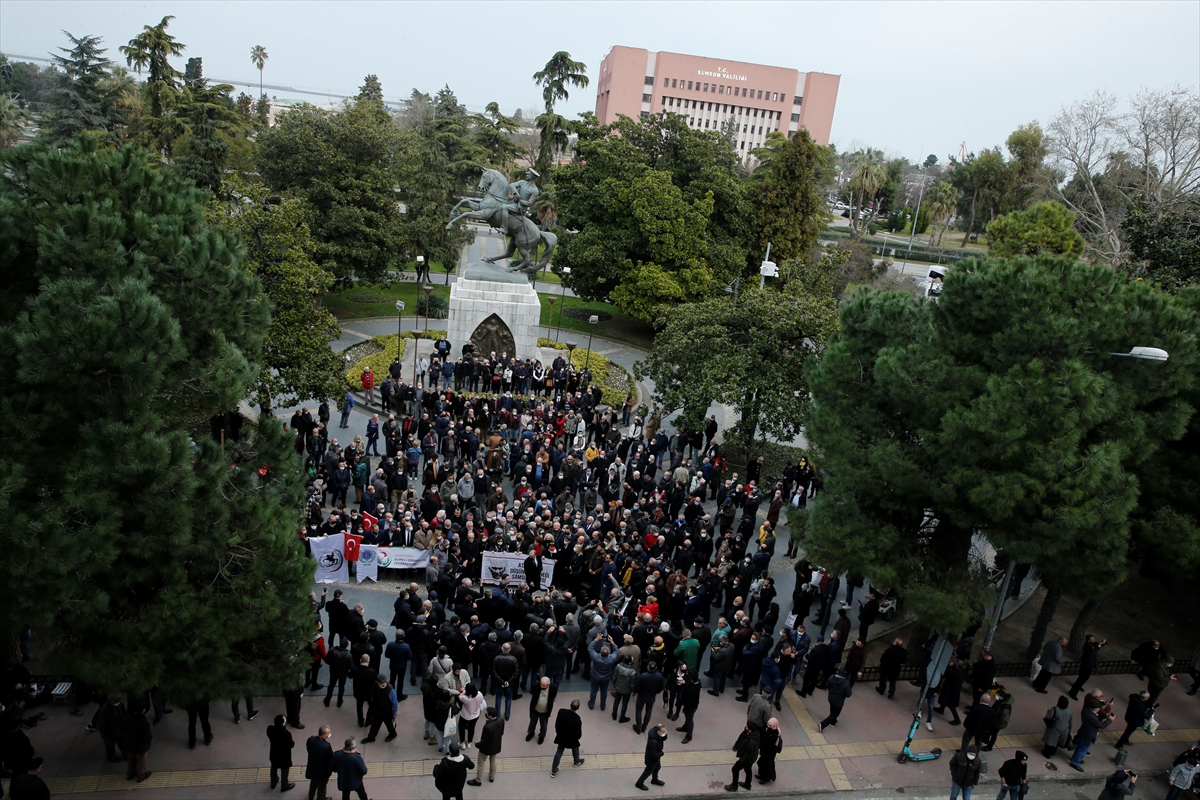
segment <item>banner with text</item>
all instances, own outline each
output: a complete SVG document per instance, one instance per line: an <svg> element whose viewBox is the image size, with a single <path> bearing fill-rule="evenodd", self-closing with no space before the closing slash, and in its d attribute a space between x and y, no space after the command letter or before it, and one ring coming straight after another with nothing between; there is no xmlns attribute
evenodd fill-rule
<svg viewBox="0 0 1200 800"><path fill-rule="evenodd" d="M349 581L349 566L344 554L345 538L342 533L325 537L308 539L312 554L317 564L315 579L316 583L345 583Z"/></svg>
<svg viewBox="0 0 1200 800"><path fill-rule="evenodd" d="M523 564L526 556L519 553L506 553L486 551L482 555L482 579L485 584L499 584L502 578L507 575L511 583L520 583L525 581ZM554 568L554 561L544 557L542 562L541 589L550 589Z"/></svg>
<svg viewBox="0 0 1200 800"><path fill-rule="evenodd" d="M385 547L373 545L360 545L357 569L357 577L359 583L368 578L377 582L379 569L415 569L424 568L430 561L430 551L416 548L404 547Z"/></svg>

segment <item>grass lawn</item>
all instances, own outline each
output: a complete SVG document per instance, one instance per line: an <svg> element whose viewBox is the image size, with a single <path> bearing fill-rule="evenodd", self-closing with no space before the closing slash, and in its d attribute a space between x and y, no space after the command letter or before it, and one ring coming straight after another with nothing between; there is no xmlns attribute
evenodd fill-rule
<svg viewBox="0 0 1200 800"><path fill-rule="evenodd" d="M376 317L394 317L397 313L395 306L396 300L403 300L406 305L404 315L412 317L416 312L417 306L418 286L414 283L399 283L386 288L373 287L367 288L356 288L324 295L323 306L340 319ZM435 273L432 284L434 288L433 295L449 299L449 287L438 281ZM379 302L358 302L348 298L365 292L388 298Z"/></svg>
<svg viewBox="0 0 1200 800"><path fill-rule="evenodd" d="M628 343L644 349L652 348L654 336L653 326L622 314L614 306L601 302L591 302L567 296L565 300L553 294L539 293L542 309L540 320L543 330L539 335L545 335L545 325L551 326L548 338L557 338L561 341L568 339L568 331L576 333L571 337L582 347L586 347L588 333ZM562 313L565 308L578 307L611 313L613 319L600 321L594 327L585 320L574 319ZM551 319L551 296L557 301L553 306L553 319ZM561 324L562 337L554 335Z"/></svg>

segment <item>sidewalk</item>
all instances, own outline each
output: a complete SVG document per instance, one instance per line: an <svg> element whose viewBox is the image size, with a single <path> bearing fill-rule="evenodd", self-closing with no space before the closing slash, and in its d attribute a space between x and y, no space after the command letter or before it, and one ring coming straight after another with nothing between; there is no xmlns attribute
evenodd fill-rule
<svg viewBox="0 0 1200 800"><path fill-rule="evenodd" d="M125 781L123 764L106 764L99 736L83 731L90 716L71 717L61 705L47 709L50 719L29 732L47 765L42 774L55 796L95 797L130 789L149 790L148 798L252 797L262 795L269 777L265 729L283 708L282 698L263 697L258 719L233 726L227 703L213 702L212 717L215 739L211 747L186 748L186 714L179 708L154 728L155 742L149 758L154 775L142 785ZM944 792L949 754L958 746L961 730L938 718L932 735L922 728L913 749L943 748L945 755L935 762L898 764L896 760L918 691L904 683L892 702L876 694L869 685L858 684L837 727L818 733L815 721L827 713L823 693L803 701L788 688L779 718L785 746L777 760L779 780L768 789L790 795L855 790L867 797L894 790ZM555 797L593 798L643 796L632 787L640 772L645 738L612 721L609 713L587 710L586 683L576 678L565 681L557 701L559 709L576 697L582 702L584 767L564 765L557 779L549 778L553 732L542 746L524 740L529 694L515 704L506 730L497 783L468 790L468 796L484 798ZM730 751L747 709L728 692L721 699L703 695L692 744L682 748L676 722L669 722L662 777L671 796L722 794L732 761ZM420 695L400 704L398 741L365 745L361 750L368 764L367 789L372 798L438 797L430 774L440 755L418 737L423 726ZM997 768L1019 747L1029 754L1030 782L1073 782L1085 777L1067 768L1067 754L1061 749L1049 768L1040 751L1041 717L1069 681L1055 679L1049 695L1037 696L1024 679L1013 679L1007 685L1016 697L1012 722L992 753L980 796L995 790ZM1166 770L1175 755L1200 736L1200 701L1172 684L1159 711L1163 727L1154 739L1138 733L1129 749L1128 766L1147 776ZM349 736L364 737L354 720L353 701L326 709L318 696L306 696L302 716L307 729L294 732L293 776L301 797L305 739L322 724L331 724L335 746ZM1111 773L1112 744L1120 731L1104 731L1085 767L1093 783ZM1093 683L1118 699L1118 712L1123 711L1125 696L1140 685L1131 675L1100 678ZM1064 785L1044 797L1069 797L1075 794ZM655 703L654 719L664 720L662 705Z"/></svg>

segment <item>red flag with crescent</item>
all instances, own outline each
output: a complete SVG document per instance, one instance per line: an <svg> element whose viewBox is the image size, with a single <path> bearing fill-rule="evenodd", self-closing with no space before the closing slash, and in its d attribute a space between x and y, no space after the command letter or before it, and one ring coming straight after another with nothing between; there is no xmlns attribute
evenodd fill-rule
<svg viewBox="0 0 1200 800"><path fill-rule="evenodd" d="M368 513L364 512L362 514L362 520L361 527L363 531L368 531L374 529L378 524L378 518Z"/></svg>
<svg viewBox="0 0 1200 800"><path fill-rule="evenodd" d="M350 562L357 562L359 559L359 553L362 536L350 534L346 534L344 541L344 551L345 559Z"/></svg>

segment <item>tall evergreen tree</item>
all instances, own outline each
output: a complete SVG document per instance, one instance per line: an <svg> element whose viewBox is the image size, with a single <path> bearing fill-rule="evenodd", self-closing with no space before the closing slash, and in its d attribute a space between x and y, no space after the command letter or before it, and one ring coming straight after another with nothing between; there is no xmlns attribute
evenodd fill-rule
<svg viewBox="0 0 1200 800"><path fill-rule="evenodd" d="M180 697L223 697L246 688L284 685L296 680L294 658L307 644L312 624L307 597L313 568L294 536L302 487L288 436L274 419L247 426L222 450L209 433L209 418L233 411L254 384L269 313L260 284L243 268L237 236L205 224L202 195L138 148L102 149L97 134L84 134L66 152L40 145L11 149L0 156L0 247L8 271L0 300L0 363L7 378L0 387L0 437L21 443L0 464L0 584L15 588L0 613L0 627L9 636L29 623L54 647L61 669L104 691L138 691L156 685Z"/></svg>
<svg viewBox="0 0 1200 800"><path fill-rule="evenodd" d="M822 560L898 588L925 623L935 629L960 630L977 611L985 567L972 556L972 537L976 531L1020 562L1035 564L1050 589L1048 612L1064 590L1085 598L1122 581L1130 531L1129 516L1140 494L1134 472L1163 442L1180 439L1193 410L1184 395L1197 363L1197 322L1190 312L1148 286L1124 283L1113 270L1042 256L1036 259L992 259L965 264L951 272L938 302L930 303L895 294L859 292L842 307L841 330L809 377L813 396L806 432L830 473L824 501L811 512L810 546ZM1135 345L1160 346L1171 354L1167 365L1110 357Z"/></svg>
<svg viewBox="0 0 1200 800"><path fill-rule="evenodd" d="M755 149L753 155L760 161L752 176L752 200L755 210L757 233L755 255L764 254L769 241L777 261L806 257L813 247L828 215L822 189L832 176L833 154L831 150L814 142L807 130L802 129L789 138L777 131L769 134L763 147Z"/></svg>
<svg viewBox="0 0 1200 800"><path fill-rule="evenodd" d="M127 64L138 73L147 72L145 91L151 116L146 122L146 131L149 143L157 149L169 154L174 141L184 132L183 122L175 117L174 110L179 93L179 80L182 76L169 61L171 57L181 55L186 47L166 31L173 16L167 15L155 26L144 26L143 31L119 49L126 56Z"/></svg>
<svg viewBox="0 0 1200 800"><path fill-rule="evenodd" d="M63 53L54 55L55 64L61 71L58 86L48 95L44 115L40 127L40 137L57 147L63 147L82 131L95 131L112 132L121 121L118 90L111 78L112 62L104 56L106 49L101 46L102 39L95 36L76 37L69 32L63 31L73 46L59 49Z"/></svg>

